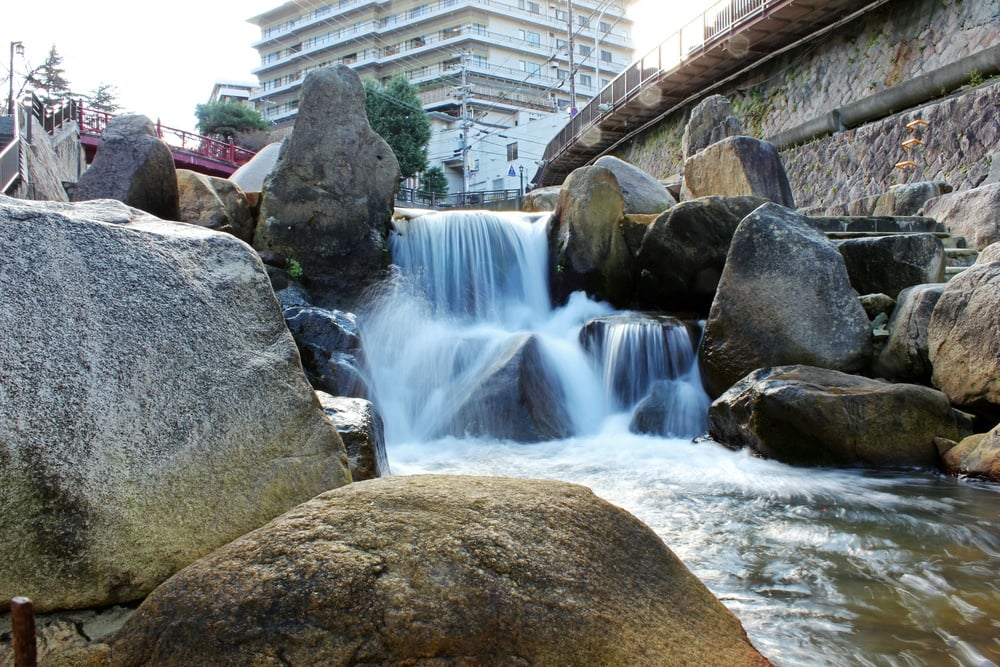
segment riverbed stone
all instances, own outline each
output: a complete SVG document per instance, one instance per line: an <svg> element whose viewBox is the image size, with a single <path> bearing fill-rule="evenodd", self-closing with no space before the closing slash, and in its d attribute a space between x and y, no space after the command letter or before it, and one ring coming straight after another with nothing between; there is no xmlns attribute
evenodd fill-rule
<svg viewBox="0 0 1000 667"><path fill-rule="evenodd" d="M565 181L561 190L557 207L549 222L550 283L555 303L564 303L572 292L581 290L597 300L605 300L617 307L626 307L631 300L633 289L632 256L628 248L623 229L625 201L614 173L606 167L590 166L574 170Z"/></svg>
<svg viewBox="0 0 1000 667"><path fill-rule="evenodd" d="M848 239L835 244L844 258L851 284L859 294L882 293L895 298L901 290L914 285L943 282L945 275L946 256L942 240L933 234L922 233Z"/></svg>
<svg viewBox="0 0 1000 667"><path fill-rule="evenodd" d="M932 370L928 349L928 329L933 310L944 291L945 283L912 286L899 292L897 304L888 322L889 337L874 363L873 374L877 377L898 382L930 383Z"/></svg>
<svg viewBox="0 0 1000 667"><path fill-rule="evenodd" d="M364 481L319 496L185 569L151 594L109 643L115 663L171 665L212 664L433 665L618 665L667 667L685 665L765 666L771 664L751 646L738 620L687 569L654 532L631 515L580 486L557 481L422 475Z"/></svg>
<svg viewBox="0 0 1000 667"><path fill-rule="evenodd" d="M799 365L757 369L738 382L712 404L709 410L709 434L714 440L734 448L749 447L759 455L795 465L861 465L879 467L918 467L936 470L940 463L935 437L959 440L972 432L972 422L969 416L952 408L946 396L932 388L911 384L895 384L831 370Z"/></svg>
<svg viewBox="0 0 1000 667"><path fill-rule="evenodd" d="M354 482L390 475L385 443L384 427L382 419L372 402L365 399L331 395L319 390L317 396L326 414L334 424L346 447L352 479Z"/></svg>
<svg viewBox="0 0 1000 667"><path fill-rule="evenodd" d="M179 220L217 231L229 233L248 243L252 241L255 224L248 199L242 189L230 180L198 173L190 170L178 169L177 174L179 201Z"/></svg>
<svg viewBox="0 0 1000 667"><path fill-rule="evenodd" d="M361 369L361 341L356 317L353 313L310 306L292 306L284 309L283 313L286 323L298 348L306 376L314 388L339 396L367 398L368 390Z"/></svg>
<svg viewBox="0 0 1000 667"><path fill-rule="evenodd" d="M872 339L869 321L849 281L842 254L802 215L770 202L749 214L736 229L708 319L699 352L699 362L706 390L714 398L754 369L776 365L802 364L856 373L868 367L872 353Z"/></svg>
<svg viewBox="0 0 1000 667"><path fill-rule="evenodd" d="M980 252L976 260L975 264L987 264L987 263L1000 261L1000 241L989 245Z"/></svg>
<svg viewBox="0 0 1000 667"><path fill-rule="evenodd" d="M607 155L600 157L594 165L607 168L614 173L625 202L625 214L659 214L677 203L664 185L650 175L638 168L614 156Z"/></svg>
<svg viewBox="0 0 1000 667"><path fill-rule="evenodd" d="M916 216L927 201L953 191L953 187L946 182L937 180L894 185L877 199L874 206L869 214L877 216Z"/></svg>
<svg viewBox="0 0 1000 667"><path fill-rule="evenodd" d="M934 307L928 330L929 359L933 367L932 383L947 395L953 403L973 412L1000 414L1000 338L997 334L1000 329L1000 262L973 265L951 280Z"/></svg>
<svg viewBox="0 0 1000 667"><path fill-rule="evenodd" d="M547 187L537 188L525 194L523 201L522 208L523 212L546 212L555 210L558 203L561 186L549 186Z"/></svg>
<svg viewBox="0 0 1000 667"><path fill-rule="evenodd" d="M266 180L276 166L283 141L269 143L259 151L247 162L239 167L228 179L238 186L246 193L255 193L259 195L264 189Z"/></svg>
<svg viewBox="0 0 1000 667"><path fill-rule="evenodd" d="M977 434L966 437L945 453L942 458L944 471L949 474L986 479L993 482L1000 482L1000 424L985 434Z"/></svg>
<svg viewBox="0 0 1000 667"><path fill-rule="evenodd" d="M707 314L715 294L734 232L743 218L767 201L757 197L717 197L713 196L684 201L659 216L647 227L636 257L636 298L639 308L672 311L693 311L703 315Z"/></svg>
<svg viewBox="0 0 1000 667"><path fill-rule="evenodd" d="M250 247L233 237L188 224L164 222L110 199L69 205L0 198L0 340L0 552L0 600L23 594L33 600L37 611L97 607L140 599L177 570L316 494L350 481L344 446L309 386L260 260Z"/></svg>
<svg viewBox="0 0 1000 667"><path fill-rule="evenodd" d="M665 437L686 438L699 436L707 432L707 422L706 415L710 402L708 397L700 387L686 379L657 380L651 387L648 393L637 405L633 413L629 428L631 432Z"/></svg>
<svg viewBox="0 0 1000 667"><path fill-rule="evenodd" d="M684 178L681 199L687 200L705 196L757 196L794 209L795 205L790 185L778 151L774 144L747 136L736 136L714 143L686 159L684 163Z"/></svg>
<svg viewBox="0 0 1000 667"><path fill-rule="evenodd" d="M100 139L93 161L69 192L70 200L75 202L99 199L114 199L166 220L179 220L178 188L172 150L158 137L155 126L149 118L138 114L122 114L111 119Z"/></svg>
<svg viewBox="0 0 1000 667"><path fill-rule="evenodd" d="M743 128L736 116L728 99L721 95L710 95L696 105L692 110L691 115L685 127L682 137L682 155L686 159L713 144L726 138L744 135Z"/></svg>
<svg viewBox="0 0 1000 667"><path fill-rule="evenodd" d="M367 289L381 278L386 258L385 241L400 173L398 162L389 145L369 125L365 109L365 90L358 75L345 65L310 70L303 82L293 133L285 140L278 160L266 184L254 240L255 248L274 250L300 263L317 306L328 307L349 307L357 303Z"/></svg>
<svg viewBox="0 0 1000 667"><path fill-rule="evenodd" d="M491 359L475 380L468 383L467 390L456 398L450 407L451 412L442 422L443 426L438 436L452 435L458 437L470 436L531 442L565 438L573 434L572 421L566 409L564 393L552 370L548 368L540 349L538 338L530 334L522 334L511 339L495 358Z"/></svg>
<svg viewBox="0 0 1000 667"><path fill-rule="evenodd" d="M981 251L987 246L1000 240L1000 183L993 183L976 188L954 192L929 200L923 207L922 215L933 218L941 222L952 235L965 237L971 247Z"/></svg>

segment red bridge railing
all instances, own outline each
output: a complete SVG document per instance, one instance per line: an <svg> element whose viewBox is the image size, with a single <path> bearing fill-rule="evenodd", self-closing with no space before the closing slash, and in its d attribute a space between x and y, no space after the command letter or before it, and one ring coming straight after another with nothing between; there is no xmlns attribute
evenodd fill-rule
<svg viewBox="0 0 1000 667"><path fill-rule="evenodd" d="M163 125L157 120L156 127L157 135L174 151L189 153L237 166L247 162L255 155L254 151L237 146L233 143L219 140ZM75 103L81 134L102 135L110 120L116 115L109 112L86 108L82 103Z"/></svg>

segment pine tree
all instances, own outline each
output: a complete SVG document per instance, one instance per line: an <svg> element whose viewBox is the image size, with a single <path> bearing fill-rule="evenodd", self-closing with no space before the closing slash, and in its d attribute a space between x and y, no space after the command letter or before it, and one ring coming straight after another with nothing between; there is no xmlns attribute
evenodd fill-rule
<svg viewBox="0 0 1000 667"><path fill-rule="evenodd" d="M45 62L29 71L25 80L25 87L31 88L37 97L45 104L53 104L72 97L69 81L65 77L65 70L61 67L63 60L53 43Z"/></svg>
<svg viewBox="0 0 1000 667"><path fill-rule="evenodd" d="M121 108L118 102L118 90L115 86L101 83L90 94L82 96L86 101L88 107L92 109L109 113L115 113Z"/></svg>
<svg viewBox="0 0 1000 667"><path fill-rule="evenodd" d="M445 175L440 166L432 166L425 171L421 178L421 184L420 188L422 192L441 195L446 195L448 192L448 183Z"/></svg>
<svg viewBox="0 0 1000 667"><path fill-rule="evenodd" d="M268 125L259 112L237 101L219 101L196 105L195 114L198 121L197 126L199 133L206 136L217 136L228 141L233 141L238 144L241 135L267 129Z"/></svg>
<svg viewBox="0 0 1000 667"><path fill-rule="evenodd" d="M407 178L424 170L427 165L427 148L431 134L430 123L414 88L404 76L395 76L385 86L373 80L365 81L366 99L366 111L371 128L386 140L398 160L402 177Z"/></svg>

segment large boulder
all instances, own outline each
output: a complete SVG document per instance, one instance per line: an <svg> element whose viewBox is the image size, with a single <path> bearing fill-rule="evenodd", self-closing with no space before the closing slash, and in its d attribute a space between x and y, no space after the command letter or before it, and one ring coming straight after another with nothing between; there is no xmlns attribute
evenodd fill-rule
<svg viewBox="0 0 1000 667"><path fill-rule="evenodd" d="M607 168L614 173L625 202L625 214L659 214L676 204L676 201L663 184L642 170L614 156L607 155L600 157L594 164Z"/></svg>
<svg viewBox="0 0 1000 667"><path fill-rule="evenodd" d="M868 319L849 280L842 256L823 234L813 228L805 217L776 204L768 203L755 210L741 222L734 235L707 322L699 354L703 380L710 395L717 396L752 370L769 366L802 364L851 372L861 371L869 364L872 353L872 340Z"/></svg>
<svg viewBox="0 0 1000 667"><path fill-rule="evenodd" d="M685 379L661 380L653 384L649 392L638 404L633 413L629 428L632 432L659 436L684 438L700 436L708 430L706 416L710 401L701 387Z"/></svg>
<svg viewBox="0 0 1000 667"><path fill-rule="evenodd" d="M334 395L364 398L368 397L368 389L361 370L361 341L356 319L352 313L307 306L292 306L284 310L285 320L299 350L306 376L315 388Z"/></svg>
<svg viewBox="0 0 1000 667"><path fill-rule="evenodd" d="M975 263L980 264L984 264L992 262L1000 261L1000 241L989 245L979 252L978 256Z"/></svg>
<svg viewBox="0 0 1000 667"><path fill-rule="evenodd" d="M246 193L263 193L266 181L276 166L283 142L279 141L270 143L260 150L246 163L240 166L232 175L228 179L238 186Z"/></svg>
<svg viewBox="0 0 1000 667"><path fill-rule="evenodd" d="M917 234L894 235L848 239L837 243L837 247L844 258L851 284L859 294L882 293L894 298L905 288L923 284L943 282L945 275L946 256L943 242L935 234L921 233Z"/></svg>
<svg viewBox="0 0 1000 667"><path fill-rule="evenodd" d="M734 232L743 218L767 201L756 197L707 197L682 202L658 217L647 227L636 257L636 303L640 308L673 311L692 311L705 315L711 306Z"/></svg>
<svg viewBox="0 0 1000 667"><path fill-rule="evenodd" d="M304 377L299 358L257 254L237 239L192 225L163 222L110 200L77 204L31 203L0 197L0 340L0 552L0 600L23 594L33 599L38 610L103 606L139 599L180 568L320 492L350 482L344 446Z"/></svg>
<svg viewBox="0 0 1000 667"><path fill-rule="evenodd" d="M976 188L954 192L929 200L923 207L922 215L933 218L943 224L953 235L965 237L973 248L980 250L993 243L1000 241L1000 183L993 183Z"/></svg>
<svg viewBox="0 0 1000 667"><path fill-rule="evenodd" d="M179 198L179 220L217 231L229 233L248 243L252 241L255 222L246 196L240 187L230 180L198 173L190 170L180 169L176 170Z"/></svg>
<svg viewBox="0 0 1000 667"><path fill-rule="evenodd" d="M464 390L453 401L450 414L443 419L439 436L445 435L483 437L531 442L565 438L572 434L572 421L565 407L564 393L555 375L547 366L540 349L538 339L529 333L513 337L468 383Z"/></svg>
<svg viewBox="0 0 1000 667"><path fill-rule="evenodd" d="M894 309L888 323L889 336L874 365L873 372L875 376L898 382L930 383L932 370L928 349L928 329L933 310L945 288L945 284L927 284L906 288L900 292Z"/></svg>
<svg viewBox="0 0 1000 667"><path fill-rule="evenodd" d="M448 476L407 476L361 482L319 496L185 569L152 593L107 645L92 648L114 656L115 664L193 665L282 664L363 665L619 665L664 667L686 665L766 666L770 663L751 646L738 620L699 582L650 529L628 513L600 499L585 487L554 481Z"/></svg>
<svg viewBox="0 0 1000 667"><path fill-rule="evenodd" d="M1000 482L1000 424L988 433L968 436L951 448L942 456L944 471L949 474L960 475L985 479L995 482Z"/></svg>
<svg viewBox="0 0 1000 667"><path fill-rule="evenodd" d="M894 185L886 192L878 197L870 214L877 216L912 216L917 215L927 201L953 191L952 186L945 182L937 180Z"/></svg>
<svg viewBox="0 0 1000 667"><path fill-rule="evenodd" d="M353 305L371 284L380 279L385 259L385 241L400 173L398 162L388 144L369 125L365 109L365 90L358 75L345 65L309 71L302 84L300 102L293 132L285 141L278 161L266 184L253 246L275 251L300 263L317 306L330 307Z"/></svg>
<svg viewBox="0 0 1000 667"><path fill-rule="evenodd" d="M319 391L317 395L326 414L334 424L346 447L352 478L354 482L390 475L385 443L384 427L381 417L371 402L362 398L338 397Z"/></svg>
<svg viewBox="0 0 1000 667"><path fill-rule="evenodd" d="M118 115L110 121L100 139L92 163L69 192L71 201L82 201L107 198L117 200L166 220L179 220L178 191L175 166L171 150L158 136L154 125L148 117L135 114Z"/></svg>
<svg viewBox="0 0 1000 667"><path fill-rule="evenodd" d="M728 138L745 135L743 129L733 110L729 101L726 97L719 95L711 95L700 102L695 106L682 136L682 151L684 160L713 144Z"/></svg>
<svg viewBox="0 0 1000 667"><path fill-rule="evenodd" d="M934 308L928 330L929 359L933 367L932 383L947 395L953 403L975 412L1000 413L1000 301L1000 261L973 265L950 281Z"/></svg>
<svg viewBox="0 0 1000 667"><path fill-rule="evenodd" d="M733 448L748 447L762 456L797 465L861 465L881 467L917 466L927 468L938 468L940 461L935 438L957 440L973 432L969 416L953 409L942 393L928 387L910 384L894 384L822 368L794 365L756 370L737 383L711 405L708 418L710 437Z"/></svg>
<svg viewBox="0 0 1000 667"><path fill-rule="evenodd" d="M549 187L537 188L525 194L522 204L522 211L527 212L545 212L554 211L558 203L561 186L547 186Z"/></svg>
<svg viewBox="0 0 1000 667"><path fill-rule="evenodd" d="M633 290L632 261L623 229L625 201L614 173L605 167L592 166L575 169L565 181L560 193L557 208L549 222L550 282L555 302L564 303L571 292L582 290L597 300L606 300L617 306L626 306L631 299Z"/></svg>
<svg viewBox="0 0 1000 667"><path fill-rule="evenodd" d="M728 138L712 144L684 161L684 177L681 199L686 200L707 196L756 196L790 208L795 208L793 194L777 148L773 144L750 137L740 136Z"/></svg>

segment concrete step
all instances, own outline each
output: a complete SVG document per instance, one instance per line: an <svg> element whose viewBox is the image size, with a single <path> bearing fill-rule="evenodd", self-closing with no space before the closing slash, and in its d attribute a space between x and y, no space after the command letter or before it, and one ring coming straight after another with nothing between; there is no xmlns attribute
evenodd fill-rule
<svg viewBox="0 0 1000 667"><path fill-rule="evenodd" d="M945 247L946 257L946 265L956 267L967 267L973 265L977 260L979 253L975 249L962 247L958 248L952 247Z"/></svg>
<svg viewBox="0 0 1000 667"><path fill-rule="evenodd" d="M810 216L809 221L822 231L829 233L847 233L851 232L875 234L882 233L947 233L946 229L933 218L918 216Z"/></svg>

